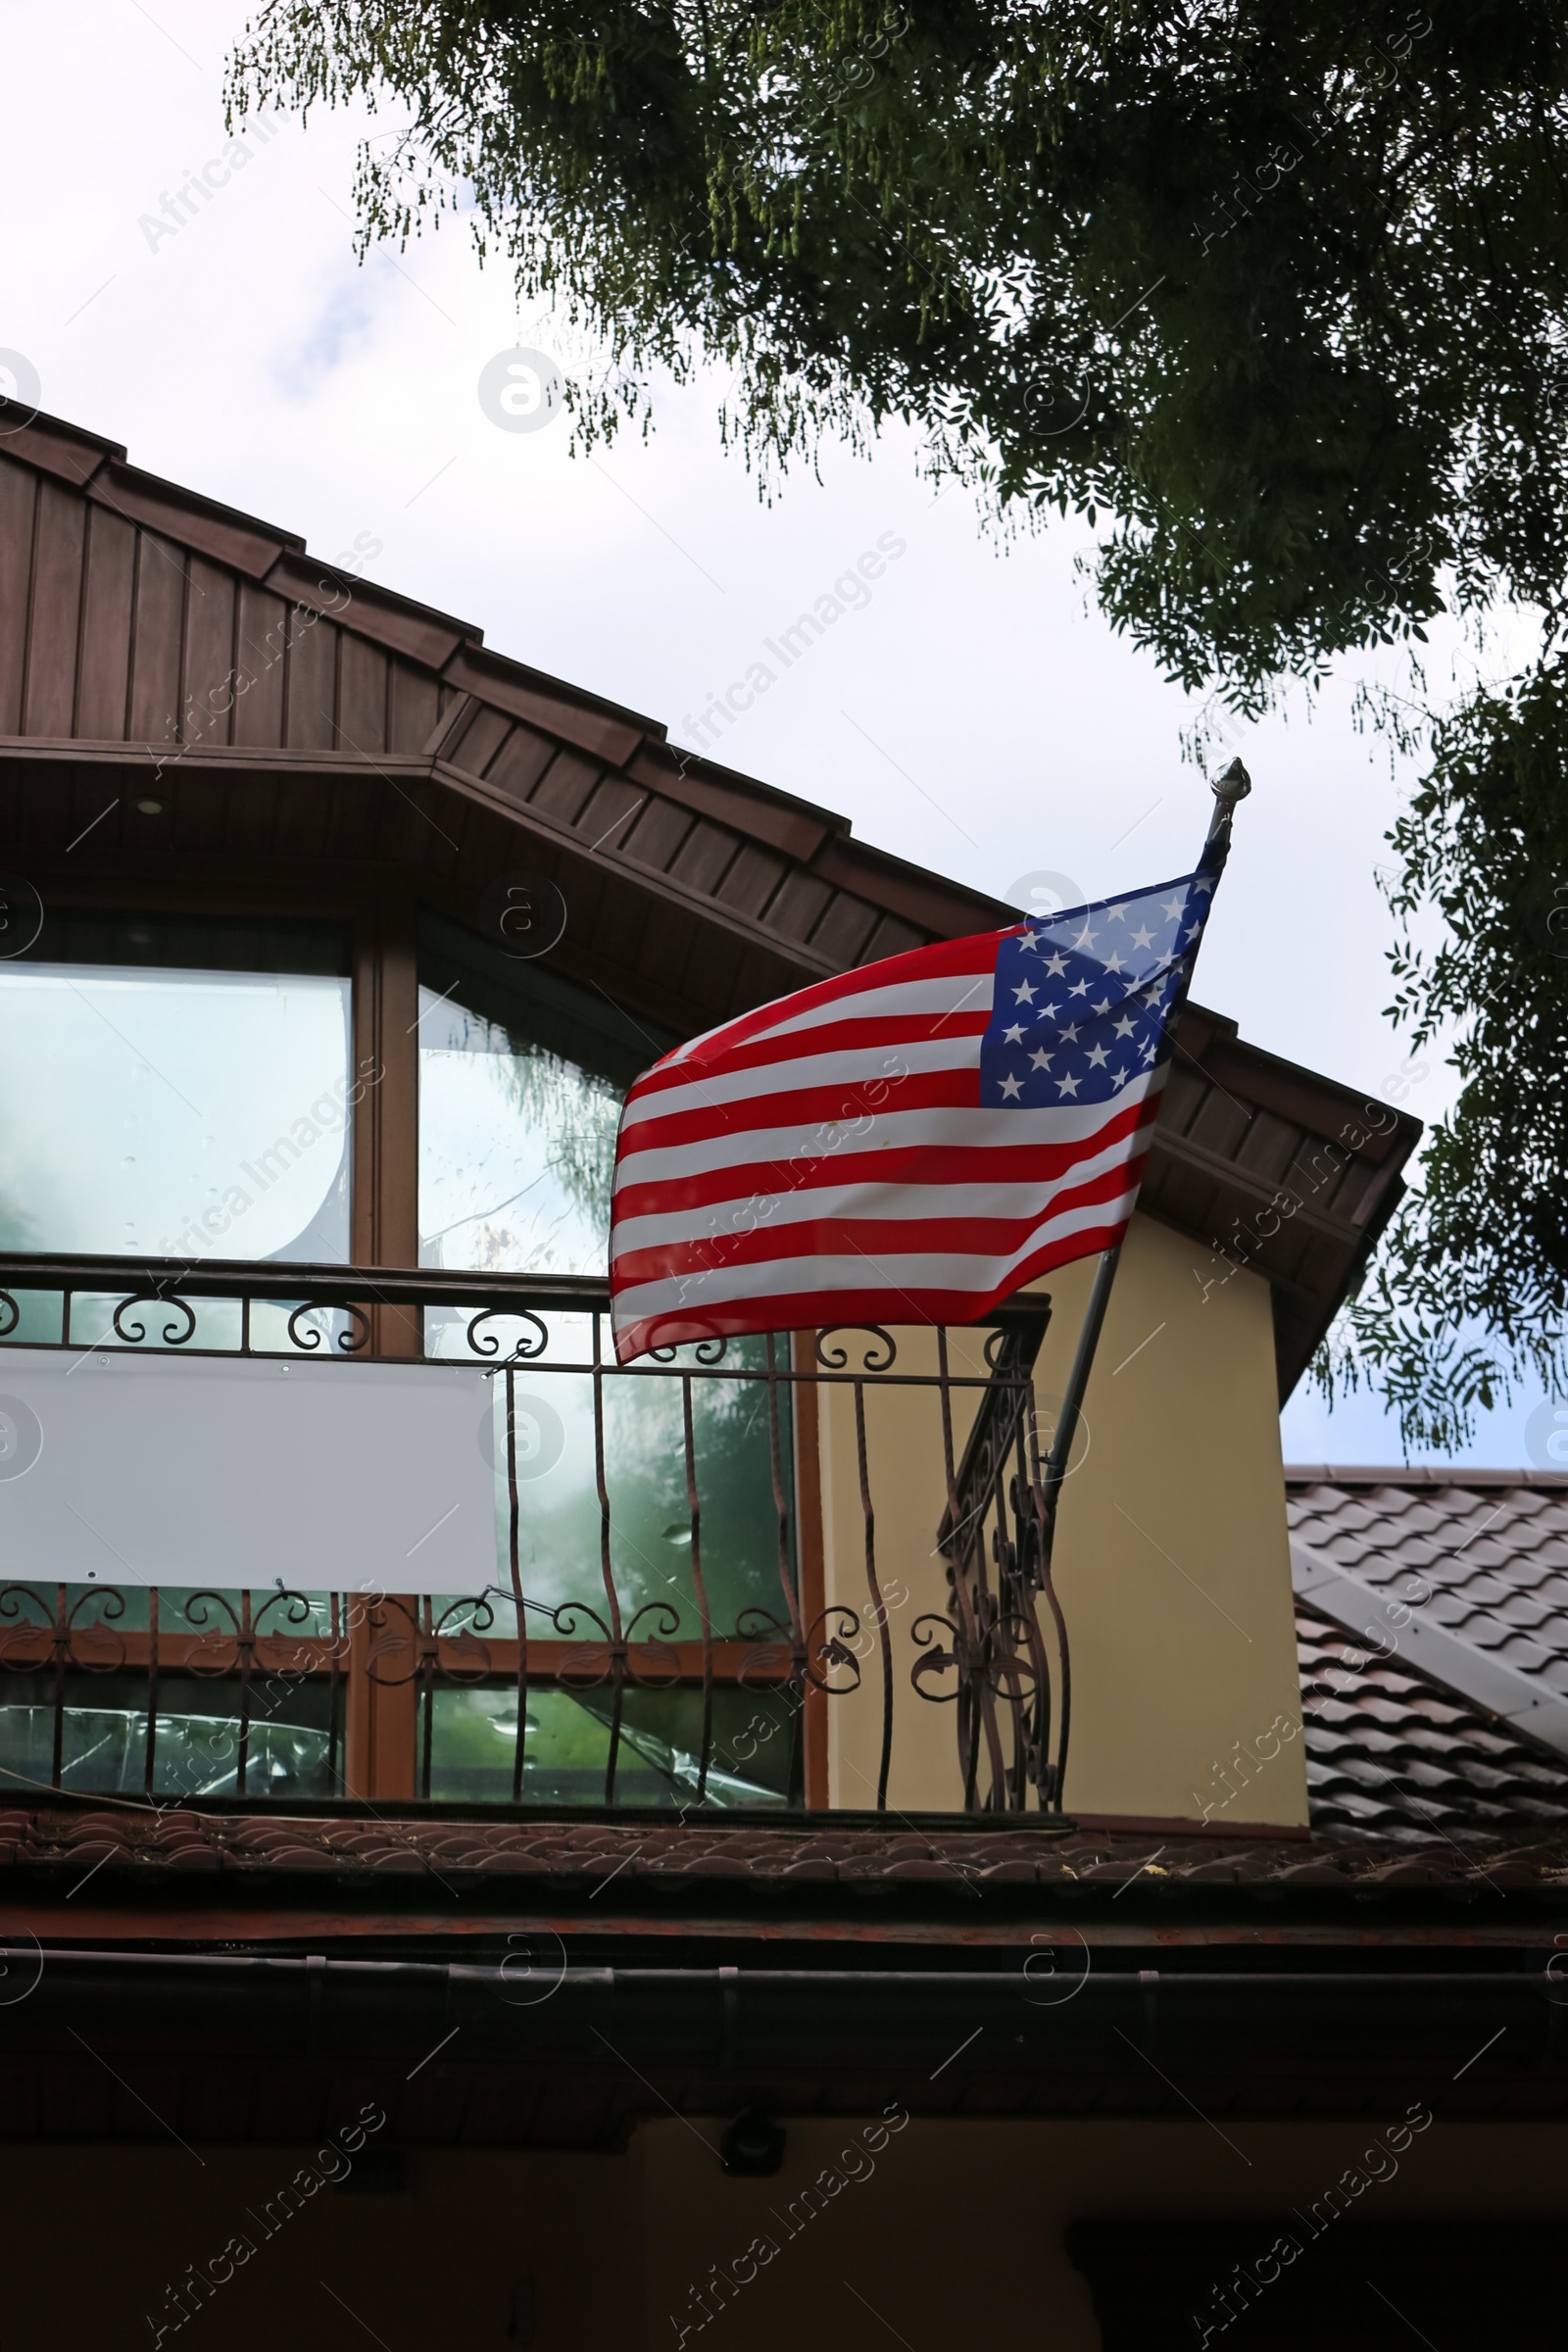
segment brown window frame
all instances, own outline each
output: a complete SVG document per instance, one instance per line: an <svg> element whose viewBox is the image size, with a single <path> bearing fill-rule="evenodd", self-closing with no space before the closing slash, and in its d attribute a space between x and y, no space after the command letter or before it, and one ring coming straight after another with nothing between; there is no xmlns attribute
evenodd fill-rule
<svg viewBox="0 0 1568 2352"><path fill-rule="evenodd" d="M279 882L139 877L133 894L99 877L51 879L47 903L70 910L342 923L350 933L351 1037L356 1085L352 1134L350 1268L414 1273L418 1266L418 958L421 895L404 879L337 882L303 892ZM344 1788L354 1798L376 1802L415 1800L420 1776L420 1713L428 1720L431 1680L461 1661L461 1643L442 1639L425 1595L387 1594L382 1612L350 1612L342 1675ZM822 1611L824 1575L818 1418L814 1388L792 1390L795 1474L792 1499L800 1605L808 1626ZM423 1316L418 1306L384 1301L370 1306L368 1356L412 1359L423 1353ZM827 1697L808 1681L803 1709L805 1801L808 1810L827 1805ZM783 1677L758 1671L747 1643L714 1640L710 1650L713 1688L762 1688ZM144 1636L121 1636L125 1667L141 1668L153 1654L175 1671L190 1642L166 1631L155 1654ZM293 1646L333 1683L334 1727L340 1660L337 1643L306 1641ZM704 1681L701 1643L675 1643L682 1685ZM516 1673L517 1642L491 1642L494 1680ZM251 1671L249 1594L235 1670L245 1682ZM582 956L560 958L564 976L579 977ZM72 1654L57 1630L56 1652ZM797 1343L795 1367L809 1360Z"/></svg>

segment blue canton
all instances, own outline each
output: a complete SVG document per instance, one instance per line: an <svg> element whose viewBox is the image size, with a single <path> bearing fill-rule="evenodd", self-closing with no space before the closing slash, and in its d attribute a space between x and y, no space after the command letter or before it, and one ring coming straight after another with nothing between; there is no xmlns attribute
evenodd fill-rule
<svg viewBox="0 0 1568 2352"><path fill-rule="evenodd" d="M1200 872L1157 888L1054 914L1000 939L991 1019L980 1043L980 1100L983 1106L1005 1104L1025 1108L1107 1102L1168 1054L1167 1016L1181 995L1210 906L1215 877Z"/></svg>

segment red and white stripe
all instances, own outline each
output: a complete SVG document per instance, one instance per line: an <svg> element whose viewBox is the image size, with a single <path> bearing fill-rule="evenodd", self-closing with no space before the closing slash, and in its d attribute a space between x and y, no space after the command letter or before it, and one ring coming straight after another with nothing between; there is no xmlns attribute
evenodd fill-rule
<svg viewBox="0 0 1568 2352"><path fill-rule="evenodd" d="M980 1107L979 1044L990 1019L999 932L922 948L819 984L734 1020L675 1050L636 1081L625 1102L617 1139L611 1244L612 1312L617 1359L703 1338L858 1322L963 1324L1043 1272L1114 1245L1131 1218L1166 1069L1162 1060L1105 1102L1039 1108Z"/></svg>

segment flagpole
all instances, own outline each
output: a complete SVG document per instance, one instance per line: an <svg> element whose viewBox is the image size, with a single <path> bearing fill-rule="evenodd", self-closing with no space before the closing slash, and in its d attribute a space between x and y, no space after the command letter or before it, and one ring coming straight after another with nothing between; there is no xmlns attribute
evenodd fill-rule
<svg viewBox="0 0 1568 2352"><path fill-rule="evenodd" d="M1049 1588L1057 1506L1082 1410L1083 1401L1104 1320L1121 1249L1119 1242L1100 1257L1041 1488L1043 1514L1042 1573ZM1215 806L1200 863L1220 868L1228 852L1235 807L1251 791L1250 779L1240 758L1235 758L1211 787ZM1180 1015L1187 994L1185 982L1167 1017L1171 1028ZM1054 1792L1056 1809L1061 1809L1060 1787Z"/></svg>

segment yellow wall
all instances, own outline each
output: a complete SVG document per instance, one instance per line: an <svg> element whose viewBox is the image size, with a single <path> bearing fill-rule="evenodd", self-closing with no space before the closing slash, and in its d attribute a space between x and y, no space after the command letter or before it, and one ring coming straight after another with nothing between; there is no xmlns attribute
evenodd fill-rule
<svg viewBox="0 0 1568 2352"><path fill-rule="evenodd" d="M1054 1574L1070 1637L1073 1680L1072 1728L1065 1794L1068 1811L1243 1821L1302 1824L1307 1819L1269 1288L1246 1269L1215 1285L1210 1253L1152 1218L1136 1216L1123 1251L1085 1406L1086 1436L1062 1494ZM943 1444L936 1394L871 1381L865 1385L867 1444L879 1574L888 1597L895 1683L892 1803L906 1811L953 1809L960 1800L954 1707L921 1702L909 1685L914 1621L944 1608L947 1584L933 1542L944 1499ZM851 1391L821 1392L827 1598L865 1611L864 1548ZM858 1808L874 1802L881 1731L881 1681L875 1643L862 1632L862 1688L829 1705L831 1803ZM1054 1312L1035 1376L1043 1435L1053 1426L1095 1269L1088 1261L1049 1278ZM935 1370L936 1334L901 1329L897 1371ZM954 1370L983 1375L980 1333L950 1334ZM956 1408L956 1446L968 1416Z"/></svg>

